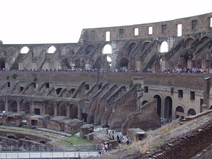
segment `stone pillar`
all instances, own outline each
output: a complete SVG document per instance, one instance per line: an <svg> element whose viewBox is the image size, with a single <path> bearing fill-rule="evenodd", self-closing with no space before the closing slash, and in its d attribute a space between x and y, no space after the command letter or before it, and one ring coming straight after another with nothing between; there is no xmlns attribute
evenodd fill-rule
<svg viewBox="0 0 212 159"><path fill-rule="evenodd" d="M5 104L5 111L8 111L8 99L6 97Z"/></svg>
<svg viewBox="0 0 212 159"><path fill-rule="evenodd" d="M35 103L32 101L30 109L30 113L33 114L34 113L34 109Z"/></svg>
<svg viewBox="0 0 212 159"><path fill-rule="evenodd" d="M66 104L66 115L70 120L70 105L68 104Z"/></svg>
<svg viewBox="0 0 212 159"><path fill-rule="evenodd" d="M46 111L45 113L45 103L42 103L41 109L42 107L41 115L45 115Z"/></svg>
<svg viewBox="0 0 212 159"><path fill-rule="evenodd" d="M161 118L165 118L165 99L161 99Z"/></svg>
<svg viewBox="0 0 212 159"><path fill-rule="evenodd" d="M57 116L58 112L57 109L57 105L58 104L54 103L54 116Z"/></svg>
<svg viewBox="0 0 212 159"><path fill-rule="evenodd" d="M20 101L17 101L17 112L19 113L21 110Z"/></svg>
<svg viewBox="0 0 212 159"><path fill-rule="evenodd" d="M81 120L82 118L82 114L81 109L79 104L78 107L78 119Z"/></svg>

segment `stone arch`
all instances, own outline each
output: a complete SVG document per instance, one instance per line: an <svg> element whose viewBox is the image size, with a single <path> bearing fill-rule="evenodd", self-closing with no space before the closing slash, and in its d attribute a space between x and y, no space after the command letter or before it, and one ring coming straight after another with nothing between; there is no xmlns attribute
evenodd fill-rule
<svg viewBox="0 0 212 159"><path fill-rule="evenodd" d="M159 95L155 95L153 98L157 99L157 113L160 117L161 115L161 97Z"/></svg>
<svg viewBox="0 0 212 159"><path fill-rule="evenodd" d="M4 58L0 58L0 70L6 69L5 68L5 59Z"/></svg>
<svg viewBox="0 0 212 159"><path fill-rule="evenodd" d="M47 49L47 53L55 53L56 49L57 48L53 45L51 46Z"/></svg>
<svg viewBox="0 0 212 159"><path fill-rule="evenodd" d="M20 103L20 111L25 111L25 113L30 113L30 104L27 100L23 99Z"/></svg>
<svg viewBox="0 0 212 159"><path fill-rule="evenodd" d="M125 70L128 69L129 62L128 58L124 57L122 59L121 57L120 64L120 68L121 70Z"/></svg>
<svg viewBox="0 0 212 159"><path fill-rule="evenodd" d="M5 103L3 99L0 99L0 112L5 111Z"/></svg>
<svg viewBox="0 0 212 159"><path fill-rule="evenodd" d="M168 95L165 99L165 105L164 114L164 118L168 121L172 121L172 98L169 96Z"/></svg>
<svg viewBox="0 0 212 159"><path fill-rule="evenodd" d="M145 41L142 45L142 51L143 51L147 48L150 43L150 41Z"/></svg>
<svg viewBox="0 0 212 159"><path fill-rule="evenodd" d="M186 115L191 116L196 115L196 111L193 109L189 109L188 112L188 114Z"/></svg>
<svg viewBox="0 0 212 159"><path fill-rule="evenodd" d="M93 51L95 48L95 46L93 45L88 45L85 50L85 53L86 55Z"/></svg>
<svg viewBox="0 0 212 159"><path fill-rule="evenodd" d="M190 37L186 39L184 43L185 45L185 47L190 46L193 42L194 40L195 39Z"/></svg>
<svg viewBox="0 0 212 159"><path fill-rule="evenodd" d="M73 119L78 117L78 106L76 104L72 104L70 108L70 118Z"/></svg>
<svg viewBox="0 0 212 159"><path fill-rule="evenodd" d="M207 36L205 36L200 39L200 43L202 43L209 39L209 37Z"/></svg>
<svg viewBox="0 0 212 159"><path fill-rule="evenodd" d="M11 98L8 102L8 111L14 112L18 112L17 111L18 104L16 100L12 99Z"/></svg>
<svg viewBox="0 0 212 159"><path fill-rule="evenodd" d="M184 111L183 107L179 106L178 106L175 111L176 118L177 118L181 117L183 120L184 116Z"/></svg>
<svg viewBox="0 0 212 159"><path fill-rule="evenodd" d="M21 54L27 54L28 53L30 49L26 46L25 46L21 48L20 51Z"/></svg>
<svg viewBox="0 0 212 159"><path fill-rule="evenodd" d="M164 42L161 42L159 49L160 54L161 53L165 53L168 52L168 47L169 49L168 42L166 41L162 41Z"/></svg>
<svg viewBox="0 0 212 159"><path fill-rule="evenodd" d="M130 42L129 48L128 57L130 55L131 51L135 48L136 44L137 43L133 42L131 44Z"/></svg>
<svg viewBox="0 0 212 159"><path fill-rule="evenodd" d="M142 101L142 105L146 104L147 103L149 102L147 100L143 100L145 101Z"/></svg>
<svg viewBox="0 0 212 159"><path fill-rule="evenodd" d="M54 115L54 103L50 101L47 101L45 104L45 114L49 114L50 116Z"/></svg>
<svg viewBox="0 0 212 159"><path fill-rule="evenodd" d="M56 90L56 94L59 95L62 89L63 88L57 88Z"/></svg>
<svg viewBox="0 0 212 159"><path fill-rule="evenodd" d="M73 88L69 90L72 92L70 93L75 93L73 92L77 89Z"/></svg>
<svg viewBox="0 0 212 159"><path fill-rule="evenodd" d="M112 48L110 44L105 44L107 45L104 45L102 50L102 54L112 54Z"/></svg>
<svg viewBox="0 0 212 159"><path fill-rule="evenodd" d="M66 104L64 102L61 102L57 103L57 112L58 116L66 116L66 110L67 112L66 108Z"/></svg>

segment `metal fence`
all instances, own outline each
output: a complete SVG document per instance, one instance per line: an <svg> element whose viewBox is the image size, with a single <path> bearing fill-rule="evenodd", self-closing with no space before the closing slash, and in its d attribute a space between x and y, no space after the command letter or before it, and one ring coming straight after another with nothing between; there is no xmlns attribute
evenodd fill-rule
<svg viewBox="0 0 212 159"><path fill-rule="evenodd" d="M93 156L93 157L98 156L99 156L99 152L97 151L60 151L42 152L14 152L8 151L6 152L0 152L0 158L3 159L18 159L16 158L22 159L27 158L31 159L42 158L48 159L55 158L59 159L66 158L72 159L87 158Z"/></svg>

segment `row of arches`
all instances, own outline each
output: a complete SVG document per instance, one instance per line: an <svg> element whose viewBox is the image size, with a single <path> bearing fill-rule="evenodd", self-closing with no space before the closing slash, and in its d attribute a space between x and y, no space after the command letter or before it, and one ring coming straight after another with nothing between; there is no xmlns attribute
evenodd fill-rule
<svg viewBox="0 0 212 159"><path fill-rule="evenodd" d="M56 47L52 45L53 46L49 46L46 51L48 52L46 53L53 53L58 49ZM25 46L21 48L20 51L21 54L27 54L29 51L30 50L29 47Z"/></svg>
<svg viewBox="0 0 212 159"><path fill-rule="evenodd" d="M181 118L185 118L185 116L191 116L196 115L196 111L194 109L190 108L187 113L185 111L183 107L181 106L177 106L175 110L174 111L173 113L173 105L172 98L169 96L165 97L164 103L162 103L162 100L160 96L159 95L155 95L153 98L157 100L157 114L161 117L167 119L167 121L172 121L172 119L175 119L181 117ZM144 104L148 102L149 101L143 101L142 104Z"/></svg>
<svg viewBox="0 0 212 159"><path fill-rule="evenodd" d="M65 102L56 102L47 101L43 103L40 104L42 105L33 104L30 102L24 99L19 102L13 99L9 99L7 105L9 106L6 106L6 104L4 100L2 99L0 99L0 112L6 111L10 112L14 112L14 113L18 112L23 111L27 114L32 114L43 115L47 114L51 116L55 115L56 116L67 116L72 119L78 117L78 105L76 104L69 104Z"/></svg>

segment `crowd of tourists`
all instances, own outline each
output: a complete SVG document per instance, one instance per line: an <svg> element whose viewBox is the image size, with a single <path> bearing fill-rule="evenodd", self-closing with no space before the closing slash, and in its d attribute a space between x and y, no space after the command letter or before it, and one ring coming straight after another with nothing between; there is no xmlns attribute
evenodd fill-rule
<svg viewBox="0 0 212 159"><path fill-rule="evenodd" d="M80 68L68 69L33 69L29 68L27 69L11 70L7 70L3 68L2 70L0 67L0 71L22 71L39 72L49 72L47 71L56 72L96 72L100 73L109 72L141 72L143 72L138 69L134 70L120 69L104 70L95 68L96 69L84 69ZM153 68L150 68L145 72L150 73L212 73L212 68L203 69L201 68L186 68L166 69L162 69L157 71Z"/></svg>

